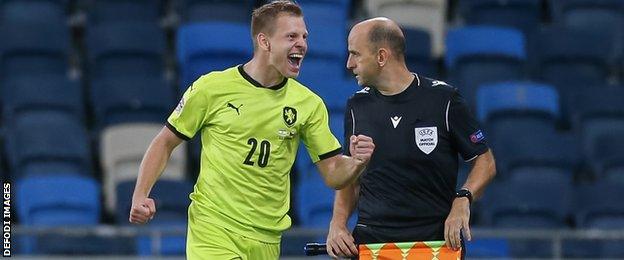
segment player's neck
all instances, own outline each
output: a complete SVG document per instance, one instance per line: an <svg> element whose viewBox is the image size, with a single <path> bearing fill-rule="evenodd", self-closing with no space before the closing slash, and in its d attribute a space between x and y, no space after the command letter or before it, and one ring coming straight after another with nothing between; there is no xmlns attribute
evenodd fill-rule
<svg viewBox="0 0 624 260"><path fill-rule="evenodd" d="M244 71L256 81L265 87L269 87L277 85L283 81L284 77L276 70L270 66L268 66L266 62L262 62L255 56L252 60L243 65Z"/></svg>
<svg viewBox="0 0 624 260"><path fill-rule="evenodd" d="M378 83L375 88L382 94L387 96L399 94L407 89L415 79L415 75L410 72L407 68L400 68L396 69L386 69L379 77Z"/></svg>

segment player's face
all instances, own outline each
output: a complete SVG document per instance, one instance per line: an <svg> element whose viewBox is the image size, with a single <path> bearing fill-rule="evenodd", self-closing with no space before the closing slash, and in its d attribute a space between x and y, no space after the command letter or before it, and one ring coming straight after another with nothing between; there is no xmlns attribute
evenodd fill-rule
<svg viewBox="0 0 624 260"><path fill-rule="evenodd" d="M361 30L354 28L349 35L348 42L348 48L349 54L347 62L347 69L351 70L357 80L359 86L374 86L374 80L377 76L380 69L376 61L377 57L376 52L373 52L368 42L366 34Z"/></svg>
<svg viewBox="0 0 624 260"><path fill-rule="evenodd" d="M270 57L269 60L270 65L274 67L282 76L290 78L295 78L298 76L302 63L302 62L307 50L307 38L308 34L303 17L298 17L290 15L280 15L276 20L273 34L269 38L270 47L269 52Z"/></svg>

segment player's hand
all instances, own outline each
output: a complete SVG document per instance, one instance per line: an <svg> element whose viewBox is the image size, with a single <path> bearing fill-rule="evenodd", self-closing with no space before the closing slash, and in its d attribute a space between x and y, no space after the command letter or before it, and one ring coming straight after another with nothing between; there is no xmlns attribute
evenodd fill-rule
<svg viewBox="0 0 624 260"><path fill-rule="evenodd" d="M326 246L328 255L333 258L344 257L350 257L357 256L358 252L357 248L354 241L353 237L344 224L330 224L329 232L327 237Z"/></svg>
<svg viewBox="0 0 624 260"><path fill-rule="evenodd" d="M144 224L151 220L156 212L155 204L153 199L149 198L145 198L141 199L133 200L133 201L129 216L129 222L135 224Z"/></svg>
<svg viewBox="0 0 624 260"><path fill-rule="evenodd" d="M354 158L361 164L367 164L371 157L375 147L374 143L372 138L364 135L352 135L350 138L350 147L349 147L351 155Z"/></svg>
<svg viewBox="0 0 624 260"><path fill-rule="evenodd" d="M446 245L450 247L454 250L458 250L461 246L461 232L469 242L471 240L471 236L469 224L470 214L470 203L468 198L455 198L453 202L451 210L445 222L444 236L445 236Z"/></svg>

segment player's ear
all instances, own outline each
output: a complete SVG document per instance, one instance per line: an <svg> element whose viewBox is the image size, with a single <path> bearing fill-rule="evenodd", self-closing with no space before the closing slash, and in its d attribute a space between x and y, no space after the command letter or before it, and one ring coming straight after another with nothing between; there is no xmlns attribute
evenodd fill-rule
<svg viewBox="0 0 624 260"><path fill-rule="evenodd" d="M388 50L384 48L380 48L377 53L377 62L380 67L383 67L388 61L390 54Z"/></svg>
<svg viewBox="0 0 624 260"><path fill-rule="evenodd" d="M263 33L258 33L258 34L256 37L256 41L260 49L262 49L266 51L270 51L270 45L269 40L267 35Z"/></svg>

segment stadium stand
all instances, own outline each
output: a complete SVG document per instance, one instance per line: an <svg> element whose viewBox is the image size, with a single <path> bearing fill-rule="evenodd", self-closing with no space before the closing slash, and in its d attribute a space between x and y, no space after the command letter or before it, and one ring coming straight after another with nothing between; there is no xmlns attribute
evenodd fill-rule
<svg viewBox="0 0 624 260"><path fill-rule="evenodd" d="M432 37L433 55L439 57L443 55L445 50L445 44L446 24L445 20L448 4L446 0L367 0L365 5L371 17L380 16L387 17L406 27L412 27L426 30Z"/></svg>
<svg viewBox="0 0 624 260"><path fill-rule="evenodd" d="M115 206L117 202L115 188L119 183L135 180L139 171L140 164L144 154L153 139L163 128L163 124L135 123L125 123L108 127L102 130L100 142L100 152L103 174L103 185L105 204L105 209L110 213L115 213ZM172 154L165 170L159 179L166 180L185 180L187 177L185 173L186 153L185 155L186 144L182 143Z"/></svg>
<svg viewBox="0 0 624 260"><path fill-rule="evenodd" d="M86 128L79 120L67 114L55 112L40 112L25 113L8 124L7 130L6 149L13 180L35 174L42 175L64 173L88 176L92 176L90 143Z"/></svg>
<svg viewBox="0 0 624 260"><path fill-rule="evenodd" d="M195 23L182 25L178 30L176 38L177 58L180 70L180 81L179 88L180 92L184 92L191 84L201 76L211 71L222 70L240 64L251 58L253 49L249 37L249 26L234 23L216 22L209 23ZM218 35L223 37L214 37Z"/></svg>
<svg viewBox="0 0 624 260"><path fill-rule="evenodd" d="M542 11L541 0L510 0L506 1L492 0L467 0L463 1L459 1L459 12L465 23L471 25L493 25L505 27L512 27L520 30L526 33L529 33L538 28L541 23Z"/></svg>
<svg viewBox="0 0 624 260"><path fill-rule="evenodd" d="M469 103L474 107L477 88L481 84L513 80L522 80L525 76L524 68L526 59L525 38L521 32L510 28L487 26L469 26L450 30L447 36L445 63L448 73L449 83L456 86Z"/></svg>

